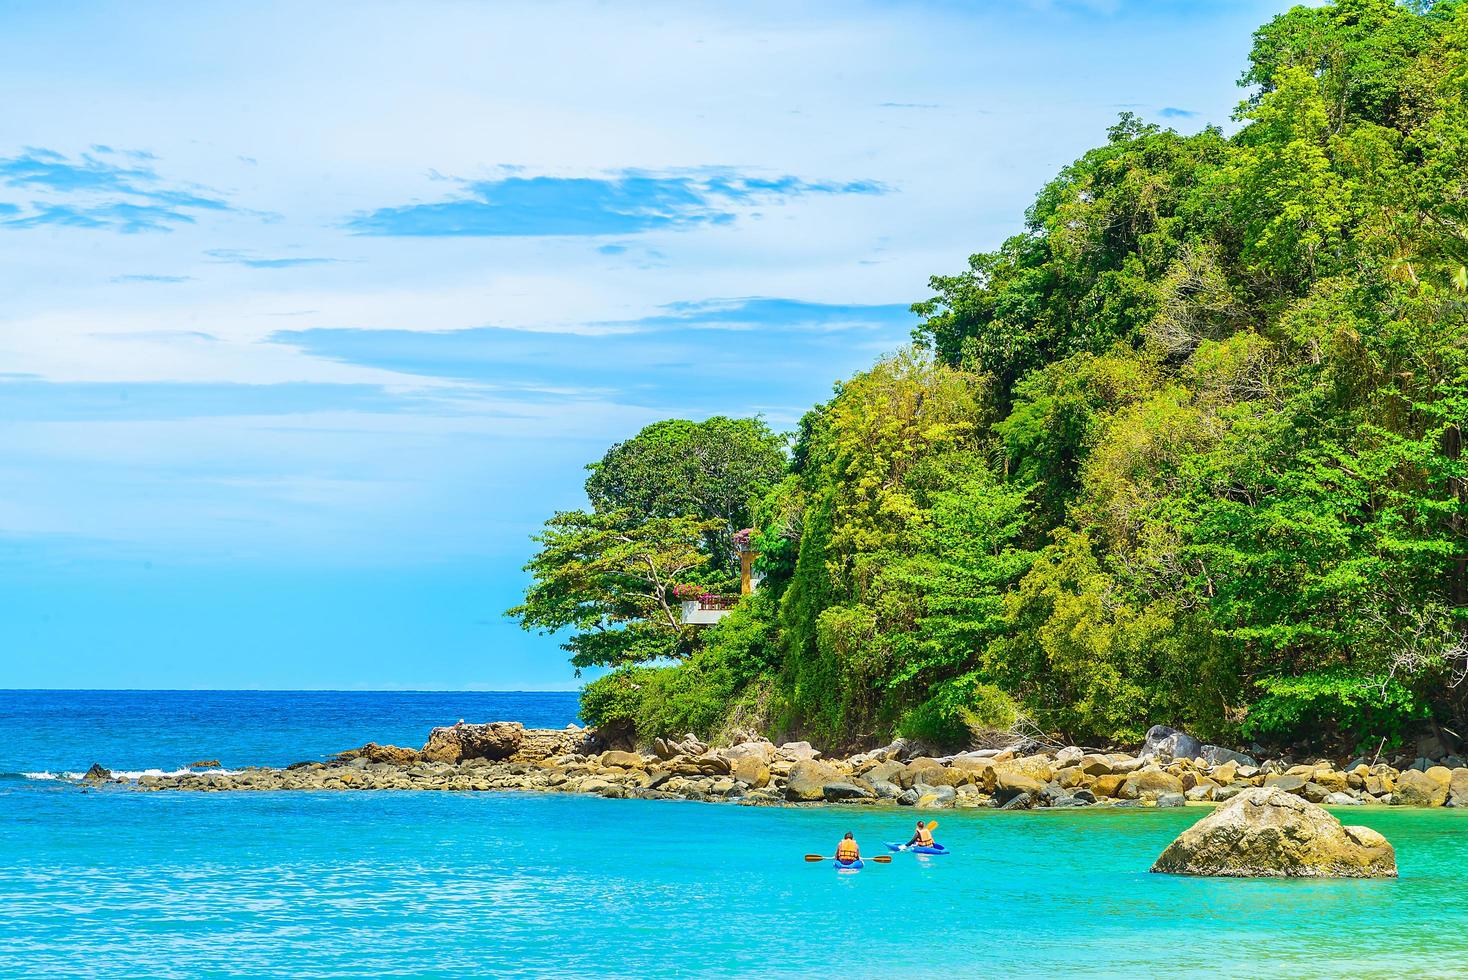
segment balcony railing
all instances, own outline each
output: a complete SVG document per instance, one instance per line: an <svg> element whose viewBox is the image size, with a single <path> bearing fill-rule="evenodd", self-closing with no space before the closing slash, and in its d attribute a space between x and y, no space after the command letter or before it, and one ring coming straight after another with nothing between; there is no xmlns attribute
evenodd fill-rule
<svg viewBox="0 0 1468 980"><path fill-rule="evenodd" d="M706 595L698 599L698 609L703 610L717 610L722 611L731 609L738 603L740 596Z"/></svg>

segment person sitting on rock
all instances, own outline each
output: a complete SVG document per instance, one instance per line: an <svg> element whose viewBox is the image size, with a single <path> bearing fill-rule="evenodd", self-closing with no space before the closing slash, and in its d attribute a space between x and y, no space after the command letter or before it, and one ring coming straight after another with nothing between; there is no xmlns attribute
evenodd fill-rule
<svg viewBox="0 0 1468 980"><path fill-rule="evenodd" d="M920 820L917 822L915 834L905 847L921 846L924 847L935 847L937 846L930 830L924 821Z"/></svg>
<svg viewBox="0 0 1468 980"><path fill-rule="evenodd" d="M854 838L853 833L848 831L838 845L835 858L837 862L846 865L852 864L860 860L859 848Z"/></svg>

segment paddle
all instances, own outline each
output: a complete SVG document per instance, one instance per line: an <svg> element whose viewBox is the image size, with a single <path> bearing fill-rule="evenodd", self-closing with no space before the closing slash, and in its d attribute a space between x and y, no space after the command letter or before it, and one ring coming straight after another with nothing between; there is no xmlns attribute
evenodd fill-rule
<svg viewBox="0 0 1468 980"><path fill-rule="evenodd" d="M816 854L808 854L804 856L804 860L808 862L834 861L835 857L829 857ZM879 863L890 863L892 859L890 855L879 855L870 857L863 858L862 861L869 861Z"/></svg>

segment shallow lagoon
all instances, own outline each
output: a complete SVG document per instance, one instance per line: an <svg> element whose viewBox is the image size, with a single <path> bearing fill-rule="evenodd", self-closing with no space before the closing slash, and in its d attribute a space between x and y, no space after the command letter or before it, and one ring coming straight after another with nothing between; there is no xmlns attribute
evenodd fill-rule
<svg viewBox="0 0 1468 980"><path fill-rule="evenodd" d="M549 795L413 793L149 794L10 780L0 787L0 974L183 975L483 975L650 976L761 973L867 976L1211 973L1217 975L1462 975L1468 967L1468 811L1341 810L1340 814L1383 832L1396 845L1402 878L1396 881L1223 881L1149 875L1146 869L1165 845L1205 811L938 812L938 837L957 853L927 859L905 854L851 876L800 860L806 851L830 851L843 830L853 829L868 855L879 853L882 839L903 839L915 816L911 810L779 809Z"/></svg>

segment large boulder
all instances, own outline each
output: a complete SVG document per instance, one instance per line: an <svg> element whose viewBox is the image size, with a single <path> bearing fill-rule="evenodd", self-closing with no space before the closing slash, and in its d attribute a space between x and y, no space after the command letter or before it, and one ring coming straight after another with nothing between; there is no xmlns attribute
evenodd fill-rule
<svg viewBox="0 0 1468 980"><path fill-rule="evenodd" d="M753 788L761 788L767 785L770 779L770 773L767 763L756 755L744 755L731 760L731 777Z"/></svg>
<svg viewBox="0 0 1468 980"><path fill-rule="evenodd" d="M1120 788L1119 796L1124 799L1156 799L1165 794L1174 794L1181 797L1185 790L1183 783L1178 777L1164 771L1155 769L1142 769L1129 774Z"/></svg>
<svg viewBox="0 0 1468 980"><path fill-rule="evenodd" d="M632 770L640 770L646 767L647 761L644 757L636 753L614 750L609 750L601 754L599 761L602 766L615 767Z"/></svg>
<svg viewBox="0 0 1468 980"><path fill-rule="evenodd" d="M1461 767L1453 770L1450 785L1450 793L1449 800L1451 805L1458 807L1468 807L1468 768Z"/></svg>
<svg viewBox="0 0 1468 980"><path fill-rule="evenodd" d="M824 785L839 781L839 776L833 768L816 760L797 761L792 767L786 781L785 796L787 800L798 802L810 802L824 800Z"/></svg>
<svg viewBox="0 0 1468 980"><path fill-rule="evenodd" d="M756 759L767 765L775 758L777 749L771 742L763 740L745 741L721 750L719 754L733 763L743 759Z"/></svg>
<svg viewBox="0 0 1468 980"><path fill-rule="evenodd" d="M829 802L838 802L876 798L876 792L868 786L853 782L838 780L824 784L822 790L823 798Z"/></svg>
<svg viewBox="0 0 1468 980"><path fill-rule="evenodd" d="M1398 806L1429 807L1442 807L1446 802L1451 788L1452 772L1444 767L1433 766L1424 771L1409 769L1404 771L1397 777L1391 805Z"/></svg>
<svg viewBox="0 0 1468 980"><path fill-rule="evenodd" d="M1027 794L1032 797L1038 796L1047 783L1018 769L1002 768L996 771L996 780L993 792L1001 799L1005 800L1021 794Z"/></svg>
<svg viewBox="0 0 1468 980"><path fill-rule="evenodd" d="M481 758L497 761L507 759L518 751L525 736L524 726L517 722L494 722L485 724L463 724L434 728L420 753L426 761L456 763L468 759Z"/></svg>
<svg viewBox="0 0 1468 980"><path fill-rule="evenodd" d="M1225 877L1397 877L1394 849L1381 835L1365 827L1345 827L1325 809L1275 787L1249 788L1183 833L1158 857L1152 872Z"/></svg>
<svg viewBox="0 0 1468 980"><path fill-rule="evenodd" d="M788 742L781 745L778 750L779 756L792 761L809 761L818 758L822 753L813 748L809 742L800 741L798 742Z"/></svg>
<svg viewBox="0 0 1468 980"><path fill-rule="evenodd" d="M692 778L717 777L731 775L732 765L729 760L717 755L702 755L700 756L681 756L667 761L667 766L674 775Z"/></svg>
<svg viewBox="0 0 1468 980"><path fill-rule="evenodd" d="M1212 766L1217 766L1232 762L1239 766L1257 766L1258 762L1251 756L1212 744L1205 744L1197 757L1206 764Z"/></svg>
<svg viewBox="0 0 1468 980"><path fill-rule="evenodd" d="M1140 756L1171 760L1177 758L1193 759L1199 757L1203 749L1203 745L1199 740L1184 732L1162 725L1154 725L1147 732Z"/></svg>

